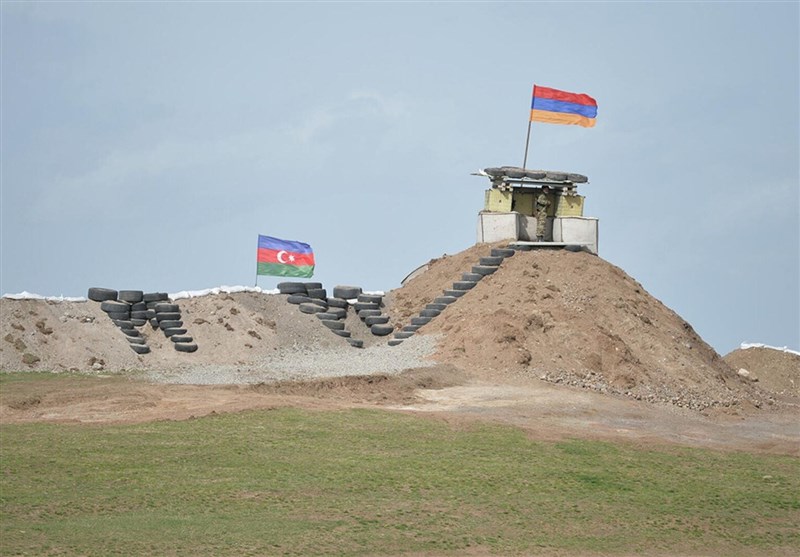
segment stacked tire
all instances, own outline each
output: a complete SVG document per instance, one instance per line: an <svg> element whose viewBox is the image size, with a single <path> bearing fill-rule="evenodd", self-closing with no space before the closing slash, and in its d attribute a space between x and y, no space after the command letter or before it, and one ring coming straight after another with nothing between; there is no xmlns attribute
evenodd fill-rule
<svg viewBox="0 0 800 557"><path fill-rule="evenodd" d="M112 289L93 287L88 290L88 299L99 302L101 309L112 321L117 328L123 333L131 348L138 354L145 354L150 352L150 347L146 344L146 340L136 327L147 322L133 317L134 313L133 307L142 302L143 293L139 291L127 290L117 291Z"/></svg>
<svg viewBox="0 0 800 557"><path fill-rule="evenodd" d="M435 298L433 302L428 304L417 316L411 318L410 323L394 334L393 339L389 341L389 346L396 346L400 344L407 338L411 337L422 327L438 316L451 304L455 302L478 284L483 278L496 272L503 260L514 255L514 249L506 248L496 248L491 250L490 255L479 259L478 265L472 267L471 271L463 273L460 281L455 281L450 289L444 290L443 296Z"/></svg>
<svg viewBox="0 0 800 557"><path fill-rule="evenodd" d="M153 304L154 318L158 327L163 333L173 344L175 351L190 353L196 351L198 347L193 338L187 334L188 332L184 325L179 305L173 302L160 300Z"/></svg>
<svg viewBox="0 0 800 557"><path fill-rule="evenodd" d="M345 339L353 346L363 347L362 341L351 338L351 332L346 329L345 322L349 305L347 299L340 296L352 293L347 289L353 287L334 287L333 297L327 297L327 291L320 282L282 282L277 285L279 292L287 295L287 302L298 306L299 311L306 314L313 315L329 330L334 334Z"/></svg>
<svg viewBox="0 0 800 557"><path fill-rule="evenodd" d="M353 305L359 317L365 324L373 335L381 337L389 335L394 331L394 327L389 323L389 316L383 313L383 294L368 294L362 293L357 296L356 301Z"/></svg>
<svg viewBox="0 0 800 557"><path fill-rule="evenodd" d="M351 304L356 302L358 298L362 293L362 288L357 286L345 285L336 285L332 291L333 296L327 300L330 307L347 312ZM345 337L350 346L357 348L363 348L363 340L352 338L351 333L344 329L341 335Z"/></svg>

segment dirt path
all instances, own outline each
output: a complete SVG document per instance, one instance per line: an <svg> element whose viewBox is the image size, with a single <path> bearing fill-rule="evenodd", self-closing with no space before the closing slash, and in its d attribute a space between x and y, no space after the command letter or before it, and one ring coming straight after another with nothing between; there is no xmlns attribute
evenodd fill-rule
<svg viewBox="0 0 800 557"><path fill-rule="evenodd" d="M409 371L403 374L332 378L305 382L290 382L244 386L202 386L153 384L125 376L94 377L71 375L7 381L0 394L0 420L4 423L42 422L87 424L134 423L162 420L184 420L212 414L285 407L320 409L367 407L414 413L458 425L479 421L504 423L523 428L532 438L546 440L574 437L589 439L625 441L643 444L671 444L726 450L800 455L800 430L797 407L786 405L780 410L743 410L740 414L706 415L668 405L657 405L547 383L539 380L497 382L485 381L450 365Z"/></svg>

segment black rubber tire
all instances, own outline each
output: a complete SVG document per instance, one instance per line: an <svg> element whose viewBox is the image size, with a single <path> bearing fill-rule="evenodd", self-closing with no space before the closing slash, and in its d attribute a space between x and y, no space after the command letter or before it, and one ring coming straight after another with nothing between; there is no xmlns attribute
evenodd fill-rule
<svg viewBox="0 0 800 557"><path fill-rule="evenodd" d="M422 317L428 317L433 318L438 316L442 313L441 312L440 310L432 309L423 309L420 313L421 318Z"/></svg>
<svg viewBox="0 0 800 557"><path fill-rule="evenodd" d="M143 301L145 302L162 301L166 301L170 299L167 293L159 292L155 292L153 293L143 293Z"/></svg>
<svg viewBox="0 0 800 557"><path fill-rule="evenodd" d="M425 325L429 323L432 319L431 317L427 317L419 316L417 317L412 317L410 321L412 325L419 325L420 327Z"/></svg>
<svg viewBox="0 0 800 557"><path fill-rule="evenodd" d="M402 331L394 333L394 338L399 339L404 339L409 338L415 334L414 332L410 331Z"/></svg>
<svg viewBox="0 0 800 557"><path fill-rule="evenodd" d="M394 331L394 326L387 324L373 324L370 328L371 333L376 336L386 336L390 334Z"/></svg>
<svg viewBox="0 0 800 557"><path fill-rule="evenodd" d="M331 330L344 330L345 326L344 322L332 320L326 320L321 323L326 327Z"/></svg>
<svg viewBox="0 0 800 557"><path fill-rule="evenodd" d="M356 302L353 307L359 313L364 310L379 310L379 304L372 302Z"/></svg>
<svg viewBox="0 0 800 557"><path fill-rule="evenodd" d="M459 298L466 294L468 292L464 290L456 290L452 289L454 290L444 290L444 293L445 297L452 297Z"/></svg>
<svg viewBox="0 0 800 557"><path fill-rule="evenodd" d="M466 272L462 274L461 280L469 282L478 282L485 276L477 273Z"/></svg>
<svg viewBox="0 0 800 557"><path fill-rule="evenodd" d="M174 303L160 302L153 308L157 313L170 312L179 312L180 310L179 305Z"/></svg>
<svg viewBox="0 0 800 557"><path fill-rule="evenodd" d="M326 312L328 308L327 299L322 299L310 298L310 300L308 303L322 307Z"/></svg>
<svg viewBox="0 0 800 557"><path fill-rule="evenodd" d="M457 301L458 297L448 296L442 296L440 297L436 297L433 301L433 303L438 304L443 304L448 305L453 303Z"/></svg>
<svg viewBox="0 0 800 557"><path fill-rule="evenodd" d="M159 328L159 324L158 320L154 317L149 320L149 322L150 324L153 329L157 329Z"/></svg>
<svg viewBox="0 0 800 557"><path fill-rule="evenodd" d="M365 318L364 321L365 324L370 327L377 324L380 325L387 324L390 319L388 315L378 315L376 316L370 316Z"/></svg>
<svg viewBox="0 0 800 557"><path fill-rule="evenodd" d="M347 310L342 308L329 306L327 312L329 314L333 315L337 319L342 319L346 318Z"/></svg>
<svg viewBox="0 0 800 557"><path fill-rule="evenodd" d="M193 337L191 336L180 334L176 334L169 337L173 343L190 343L194 341Z"/></svg>
<svg viewBox="0 0 800 557"><path fill-rule="evenodd" d="M393 338L395 339L390 339L388 342L388 346L397 346L403 343L403 339Z"/></svg>
<svg viewBox="0 0 800 557"><path fill-rule="evenodd" d="M164 321L158 322L158 326L163 330L170 328L179 328L183 326L183 320L165 320Z"/></svg>
<svg viewBox="0 0 800 557"><path fill-rule="evenodd" d="M168 329L163 329L164 335L169 338L170 337L174 335L183 335L187 333L187 329L183 328L166 328Z"/></svg>
<svg viewBox="0 0 800 557"><path fill-rule="evenodd" d="M320 282L306 282L302 284L304 284L307 293L310 289L318 289L323 288L323 284Z"/></svg>
<svg viewBox="0 0 800 557"><path fill-rule="evenodd" d="M191 353L197 351L198 347L196 343L174 343L173 346L178 351Z"/></svg>
<svg viewBox="0 0 800 557"><path fill-rule="evenodd" d="M327 293L326 289L322 288L308 288L307 291L308 296L313 299L323 300L327 303Z"/></svg>
<svg viewBox="0 0 800 557"><path fill-rule="evenodd" d="M148 345L144 344L129 344L130 347L138 354L146 354L150 352L150 348Z"/></svg>
<svg viewBox="0 0 800 557"><path fill-rule="evenodd" d="M339 336L344 338L348 338L351 336L351 332L344 329L340 330L332 330L334 329L330 330L335 334Z"/></svg>
<svg viewBox="0 0 800 557"><path fill-rule="evenodd" d="M121 329L134 329L134 326L131 320L113 320L114 325L115 325Z"/></svg>
<svg viewBox="0 0 800 557"><path fill-rule="evenodd" d="M329 307L339 308L344 310L348 309L349 305L346 299L335 297L331 298L330 296L327 300Z"/></svg>
<svg viewBox="0 0 800 557"><path fill-rule="evenodd" d="M346 300L355 299L362 293L362 287L352 286L340 285L334 287L333 292L333 297Z"/></svg>
<svg viewBox="0 0 800 557"><path fill-rule="evenodd" d="M364 293L358 295L357 300L359 302L364 302L368 303L370 302L375 303L379 305L382 303L383 297L382 295L368 294L362 294Z"/></svg>
<svg viewBox="0 0 800 557"><path fill-rule="evenodd" d="M130 314L130 304L123 301L118 301L109 300L101 302L101 310L107 313L123 313Z"/></svg>
<svg viewBox="0 0 800 557"><path fill-rule="evenodd" d="M567 180L573 183L584 183L588 182L588 177L584 175L573 173L567 173Z"/></svg>
<svg viewBox="0 0 800 557"><path fill-rule="evenodd" d="M546 176L547 179L555 181L563 181L567 180L567 173L555 171L547 171Z"/></svg>
<svg viewBox="0 0 800 557"><path fill-rule="evenodd" d="M490 255L494 257L501 257L505 258L514 256L515 251L510 248L495 248L491 250Z"/></svg>
<svg viewBox="0 0 800 557"><path fill-rule="evenodd" d="M453 283L453 290L459 290L464 291L469 290L475 287L477 283L473 281L457 281Z"/></svg>
<svg viewBox="0 0 800 557"><path fill-rule="evenodd" d="M498 266L503 262L503 257L488 256L479 258L479 266Z"/></svg>
<svg viewBox="0 0 800 557"><path fill-rule="evenodd" d="M323 321L338 321L339 317L329 312L321 312L314 315L320 320Z"/></svg>
<svg viewBox="0 0 800 557"><path fill-rule="evenodd" d="M363 340L350 338L347 338L348 343L353 347L356 348L363 348Z"/></svg>
<svg viewBox="0 0 800 557"><path fill-rule="evenodd" d="M143 337L126 336L127 341L131 344L136 344L141 345L146 344L146 339Z"/></svg>
<svg viewBox="0 0 800 557"><path fill-rule="evenodd" d="M130 315L131 315L132 318L137 319L145 319L145 320L149 318L149 315L147 310L143 310L145 311L131 311Z"/></svg>
<svg viewBox="0 0 800 557"><path fill-rule="evenodd" d="M146 311L147 309L147 305L145 302L141 301L140 302L136 302L131 304L131 311Z"/></svg>
<svg viewBox="0 0 800 557"><path fill-rule="evenodd" d="M156 312L156 318L159 322L163 321L176 320L181 320L181 312Z"/></svg>
<svg viewBox="0 0 800 557"><path fill-rule="evenodd" d="M130 313L128 312L107 312L107 316L113 321L114 320L130 320Z"/></svg>
<svg viewBox="0 0 800 557"><path fill-rule="evenodd" d="M545 171L539 170L528 170L526 169L524 174L526 178L536 180L540 180L545 178L547 174Z"/></svg>
<svg viewBox="0 0 800 557"><path fill-rule="evenodd" d="M299 309L302 313L309 314L314 314L324 312L326 309L316 304L310 303L299 304Z"/></svg>
<svg viewBox="0 0 800 557"><path fill-rule="evenodd" d="M499 178L505 175L505 171L499 167L491 167L483 169L484 173L488 174L491 178Z"/></svg>
<svg viewBox="0 0 800 557"><path fill-rule="evenodd" d="M306 294L306 287L304 283L298 282L282 282L277 284L277 288L281 294Z"/></svg>
<svg viewBox="0 0 800 557"><path fill-rule="evenodd" d="M378 309L365 309L357 312L359 319L365 320L366 318L379 316L383 313Z"/></svg>
<svg viewBox="0 0 800 557"><path fill-rule="evenodd" d="M120 329L121 332L127 337L141 337L141 334L137 329L133 328L134 329Z"/></svg>
<svg viewBox="0 0 800 557"><path fill-rule="evenodd" d="M143 291L137 290L119 290L117 299L121 301L131 302L129 303L141 302L143 298Z"/></svg>
<svg viewBox="0 0 800 557"><path fill-rule="evenodd" d="M448 305L447 304L431 303L430 304L426 304L425 309L434 310L441 312L446 309Z"/></svg>
<svg viewBox="0 0 800 557"><path fill-rule="evenodd" d="M529 245L516 245L512 248L516 251L526 252L531 251L533 250L533 246Z"/></svg>
<svg viewBox="0 0 800 557"><path fill-rule="evenodd" d="M87 296L89 300L100 302L107 301L116 301L118 296L118 291L116 290L98 287L92 287L88 289L88 294Z"/></svg>
<svg viewBox="0 0 800 557"><path fill-rule="evenodd" d="M494 266L472 266L472 273L484 276L490 275L497 271L498 267Z"/></svg>
<svg viewBox="0 0 800 557"><path fill-rule="evenodd" d="M422 326L418 325L407 325L403 327L401 331L404 332L415 332Z"/></svg>
<svg viewBox="0 0 800 557"><path fill-rule="evenodd" d="M303 303L307 303L311 301L311 298L304 294L292 294L287 297L287 303L298 305Z"/></svg>
<svg viewBox="0 0 800 557"><path fill-rule="evenodd" d="M139 327L144 325L148 322L147 321L146 319L136 319L132 318L131 321L132 322L134 326Z"/></svg>
<svg viewBox="0 0 800 557"><path fill-rule="evenodd" d="M156 314L155 310L153 309L148 309L146 313L147 313L146 319L151 319L155 318Z"/></svg>

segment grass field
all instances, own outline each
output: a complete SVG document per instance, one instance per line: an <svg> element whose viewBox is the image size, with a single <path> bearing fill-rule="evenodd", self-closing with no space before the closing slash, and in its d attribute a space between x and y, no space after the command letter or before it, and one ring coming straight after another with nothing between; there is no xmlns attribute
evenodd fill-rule
<svg viewBox="0 0 800 557"><path fill-rule="evenodd" d="M108 426L30 424L2 426L2 515L0 545L3 555L381 555L412 553L425 555L500 554L641 554L645 553L722 555L785 554L800 546L800 461L795 458L672 448L640 450L633 446L576 440L565 442L533 442L515 428L486 425L455 429L440 421L381 411L354 410L321 412L284 409L213 416L188 421Z"/></svg>

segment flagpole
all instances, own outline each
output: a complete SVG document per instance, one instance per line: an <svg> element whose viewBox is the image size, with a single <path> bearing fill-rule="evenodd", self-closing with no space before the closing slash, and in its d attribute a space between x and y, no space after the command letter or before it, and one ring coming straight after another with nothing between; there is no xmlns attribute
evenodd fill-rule
<svg viewBox="0 0 800 557"><path fill-rule="evenodd" d="M522 167L525 171L526 167L529 145L531 128L532 120L529 119L526 142L524 158Z"/></svg>

